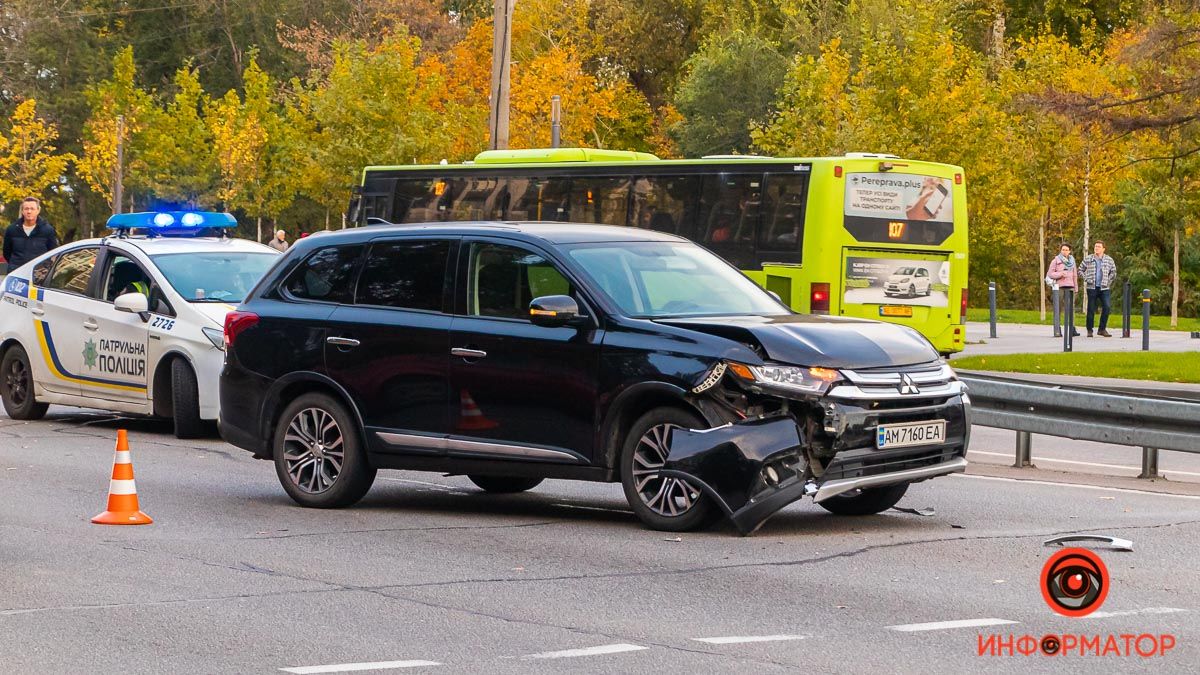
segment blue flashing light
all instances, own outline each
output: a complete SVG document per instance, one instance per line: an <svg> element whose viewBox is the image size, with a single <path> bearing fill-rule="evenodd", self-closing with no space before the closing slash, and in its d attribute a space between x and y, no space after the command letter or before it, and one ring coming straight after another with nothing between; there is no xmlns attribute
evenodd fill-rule
<svg viewBox="0 0 1200 675"><path fill-rule="evenodd" d="M193 211L161 211L118 214L111 216L107 222L108 228L123 232L127 232L134 229L144 230L148 236L174 236L179 237L198 236L211 229L228 229L237 227L237 220L230 213Z"/></svg>

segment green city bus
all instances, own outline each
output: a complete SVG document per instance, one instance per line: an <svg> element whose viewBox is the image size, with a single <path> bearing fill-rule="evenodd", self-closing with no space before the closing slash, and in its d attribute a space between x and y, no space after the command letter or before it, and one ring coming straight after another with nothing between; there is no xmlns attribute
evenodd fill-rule
<svg viewBox="0 0 1200 675"><path fill-rule="evenodd" d="M750 156L717 156L691 160L663 160L646 153L575 148L486 151L464 164L366 167L349 214L354 224L489 220L581 222L641 227L677 234L709 247L800 312L879 319L913 327L923 334L944 354L962 350L964 343L968 269L967 207L963 170L957 166L862 153L820 158L774 158Z"/></svg>

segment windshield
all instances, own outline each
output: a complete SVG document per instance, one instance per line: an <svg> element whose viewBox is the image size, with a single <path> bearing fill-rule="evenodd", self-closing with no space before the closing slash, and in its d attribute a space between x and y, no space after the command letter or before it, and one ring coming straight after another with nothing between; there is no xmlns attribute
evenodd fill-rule
<svg viewBox="0 0 1200 675"><path fill-rule="evenodd" d="M896 270L893 275L911 276L915 274L915 269L910 267L905 267Z"/></svg>
<svg viewBox="0 0 1200 675"><path fill-rule="evenodd" d="M565 247L570 257L577 262L598 287L628 316L642 318L736 315L789 314L789 310L753 282L712 253L696 245L684 242L613 242Z"/></svg>
<svg viewBox="0 0 1200 675"><path fill-rule="evenodd" d="M152 259L170 285L188 302L220 302L233 304L240 303L251 289L280 256L274 253L240 252L202 252L153 255Z"/></svg>

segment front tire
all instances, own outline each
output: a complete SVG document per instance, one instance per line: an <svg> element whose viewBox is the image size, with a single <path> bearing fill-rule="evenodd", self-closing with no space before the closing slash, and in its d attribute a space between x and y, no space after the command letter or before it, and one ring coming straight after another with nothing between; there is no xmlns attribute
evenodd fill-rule
<svg viewBox="0 0 1200 675"><path fill-rule="evenodd" d="M197 438L205 435L205 427L199 411L199 398L197 378L190 365L180 357L171 362L172 413L175 436L180 439Z"/></svg>
<svg viewBox="0 0 1200 675"><path fill-rule="evenodd" d="M915 285L910 285L908 292L908 297L913 298L917 296Z"/></svg>
<svg viewBox="0 0 1200 675"><path fill-rule="evenodd" d="M532 489L543 482L543 478L533 478L509 476L467 475L470 481L486 492L500 494L518 493Z"/></svg>
<svg viewBox="0 0 1200 675"><path fill-rule="evenodd" d="M677 408L663 407L651 410L640 417L632 426L624 441L621 457L621 481L627 499L633 511L648 528L662 531L681 532L703 528L713 522L722 514L712 500L686 481L674 478L662 478L657 471L663 464L669 451L671 432L677 428L697 429L707 426L698 416Z"/></svg>
<svg viewBox="0 0 1200 675"><path fill-rule="evenodd" d="M376 469L369 465L354 419L342 404L326 394L314 392L300 396L285 408L276 427L273 444L273 453L277 476L288 495L300 505L312 508L339 508L355 504L368 492L376 476Z"/></svg>
<svg viewBox="0 0 1200 675"><path fill-rule="evenodd" d="M33 375L27 354L21 345L15 345L6 351L0 363L0 395L7 415L14 420L33 421L45 417L49 404L36 402Z"/></svg>
<svg viewBox="0 0 1200 675"><path fill-rule="evenodd" d="M828 511L837 515L858 516L878 514L895 506L906 493L909 483L901 483L894 485L864 489L832 497L817 503Z"/></svg>

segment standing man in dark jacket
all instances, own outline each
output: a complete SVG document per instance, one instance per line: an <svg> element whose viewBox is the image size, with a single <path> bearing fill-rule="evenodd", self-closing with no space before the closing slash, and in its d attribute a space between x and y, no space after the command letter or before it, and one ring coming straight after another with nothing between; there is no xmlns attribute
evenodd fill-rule
<svg viewBox="0 0 1200 675"><path fill-rule="evenodd" d="M3 256L8 265L9 272L42 254L56 248L59 244L55 229L45 219L40 217L40 201L34 196L24 198L20 205L21 217L10 225L5 232L3 242Z"/></svg>

